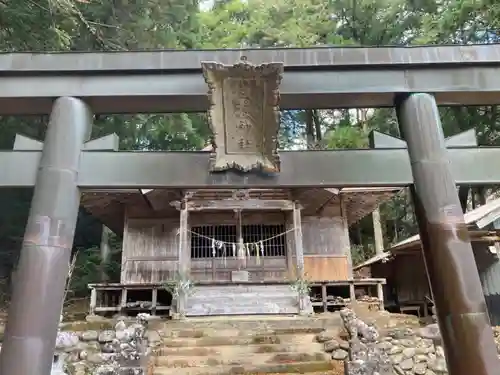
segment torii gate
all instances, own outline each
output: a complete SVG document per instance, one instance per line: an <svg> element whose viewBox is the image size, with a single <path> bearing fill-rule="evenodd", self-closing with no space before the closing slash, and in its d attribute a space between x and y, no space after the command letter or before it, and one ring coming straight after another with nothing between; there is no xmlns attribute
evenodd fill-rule
<svg viewBox="0 0 500 375"><path fill-rule="evenodd" d="M0 373L12 375L49 375L77 215L81 189L116 188L242 188L378 186L411 186L431 285L436 304L450 375L494 375L499 364L480 282L469 239L456 189L456 184L485 185L500 183L500 148L463 147L446 149L436 105L483 105L500 103L500 46L275 49L263 50L189 51L34 54L0 54L0 114L51 114L43 151L0 152L0 187L36 187L24 239L0 361ZM278 86L281 94L280 108L396 107L399 123L408 147L365 150L277 152L273 133L277 130ZM90 136L93 113L177 112L209 111L216 136L214 156L195 152L133 152L93 151L83 146ZM238 149L236 137L244 127L254 139L260 138L259 144ZM243 69L214 63L201 65L207 60L232 64L243 56L259 67L239 63ZM259 165L270 167L256 172L237 172L228 167L247 170ZM226 95L224 89L234 85L241 89ZM235 115L237 109L247 114L247 122ZM231 106L231 113L221 112L221 103ZM203 75L211 88L208 99ZM214 166L224 171L213 172Z"/></svg>

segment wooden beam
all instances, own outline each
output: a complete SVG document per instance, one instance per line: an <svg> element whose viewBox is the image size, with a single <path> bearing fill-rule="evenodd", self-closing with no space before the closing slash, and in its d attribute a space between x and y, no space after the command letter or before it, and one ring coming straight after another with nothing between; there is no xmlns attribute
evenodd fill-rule
<svg viewBox="0 0 500 375"><path fill-rule="evenodd" d="M301 220L301 209L299 204L295 203L293 207L293 216L295 251L296 258L297 272L298 277L302 278L304 275L304 261L303 242L303 238Z"/></svg>
<svg viewBox="0 0 500 375"><path fill-rule="evenodd" d="M294 202L287 200L268 200L248 199L244 200L228 199L223 200L212 200L208 201L198 200L193 200L186 203L188 211L219 210L284 210L282 211L293 210L294 206ZM181 206L181 201L175 201L170 204L179 210Z"/></svg>
<svg viewBox="0 0 500 375"><path fill-rule="evenodd" d="M189 247L188 236L188 218L189 214L185 200L181 206L180 214L179 237L179 271L181 279L189 278L189 274L191 266L191 252ZM187 296L184 291L180 291L177 300L177 312L181 317L184 316L187 302Z"/></svg>

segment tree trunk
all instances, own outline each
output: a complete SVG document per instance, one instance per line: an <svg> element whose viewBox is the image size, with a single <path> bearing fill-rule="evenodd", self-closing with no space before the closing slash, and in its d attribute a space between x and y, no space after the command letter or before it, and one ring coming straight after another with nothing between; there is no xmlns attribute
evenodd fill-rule
<svg viewBox="0 0 500 375"><path fill-rule="evenodd" d="M459 198L463 213L465 213L467 210L468 199L470 187L468 186L460 186L458 192Z"/></svg>
<svg viewBox="0 0 500 375"><path fill-rule="evenodd" d="M373 225L374 237L375 251L377 255L382 253L384 250L383 232L382 228L380 211L378 207L374 210L372 214Z"/></svg>
<svg viewBox="0 0 500 375"><path fill-rule="evenodd" d="M306 110L306 132L307 148L309 149L313 148L313 146L315 142L314 129L313 118L313 114L312 110Z"/></svg>

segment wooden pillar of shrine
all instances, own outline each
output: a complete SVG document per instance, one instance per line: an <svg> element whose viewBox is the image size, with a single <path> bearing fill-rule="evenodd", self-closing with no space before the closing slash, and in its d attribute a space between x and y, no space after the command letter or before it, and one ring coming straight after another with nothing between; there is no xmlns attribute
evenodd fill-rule
<svg viewBox="0 0 500 375"><path fill-rule="evenodd" d="M189 214L187 202L185 198L181 203L180 208L179 237L179 242L178 267L180 280L178 280L179 282L186 281L189 279L191 255L188 238L188 220ZM177 312L181 318L185 315L187 299L187 296L184 290L180 289L177 301Z"/></svg>
<svg viewBox="0 0 500 375"><path fill-rule="evenodd" d="M293 208L292 214L293 218L294 234L295 252L296 263L297 277L302 279L304 276L304 261L303 240L301 218L301 206L295 201Z"/></svg>

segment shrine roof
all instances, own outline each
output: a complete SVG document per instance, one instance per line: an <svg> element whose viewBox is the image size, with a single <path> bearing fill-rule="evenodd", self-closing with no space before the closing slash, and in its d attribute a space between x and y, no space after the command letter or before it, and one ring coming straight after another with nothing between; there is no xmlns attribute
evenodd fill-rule
<svg viewBox="0 0 500 375"><path fill-rule="evenodd" d="M477 208L464 214L464 218L465 224L469 226L469 231L479 231L500 218L500 198L489 201L484 205ZM421 249L420 235L417 234L397 243L384 251L382 254L379 254L360 264L354 267L354 270L358 270L364 267L370 266L376 263L386 261L400 252L409 250L414 251L420 251Z"/></svg>
<svg viewBox="0 0 500 375"><path fill-rule="evenodd" d="M154 189L148 190L123 189L119 190L94 191L82 193L82 206L91 214L99 219L107 226L119 235L123 230L123 225L125 210L130 215L144 218L167 217L178 217L178 212L171 204L183 197L184 191L169 189ZM299 189L249 189L250 196L254 199L272 200L277 199L292 199L297 200L303 205L303 216L323 215L322 213L338 209L342 200L348 223L352 224L369 214L383 202L391 198L400 191L400 188L386 187L388 188L353 188L335 189L321 188ZM235 189L200 189L191 192L191 199L211 201L230 199Z"/></svg>

